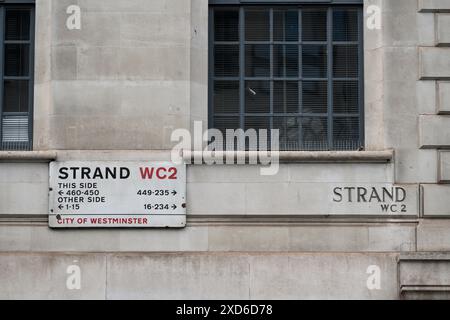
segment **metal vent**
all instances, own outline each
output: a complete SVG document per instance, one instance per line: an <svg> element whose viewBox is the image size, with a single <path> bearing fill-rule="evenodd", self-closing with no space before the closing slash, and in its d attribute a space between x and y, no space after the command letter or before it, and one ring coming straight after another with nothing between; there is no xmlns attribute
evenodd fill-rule
<svg viewBox="0 0 450 320"><path fill-rule="evenodd" d="M20 116L4 116L2 120L2 140L1 149L6 150L30 150L29 135L29 123L27 115Z"/></svg>

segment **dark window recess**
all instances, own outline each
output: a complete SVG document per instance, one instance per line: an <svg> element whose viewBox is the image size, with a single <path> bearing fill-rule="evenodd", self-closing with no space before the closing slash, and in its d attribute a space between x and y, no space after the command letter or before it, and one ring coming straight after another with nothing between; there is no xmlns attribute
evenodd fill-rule
<svg viewBox="0 0 450 320"><path fill-rule="evenodd" d="M5 4L0 6L0 27L3 37L0 42L0 55L3 65L1 75L0 98L0 150L31 150L32 146L32 106L33 84L33 50L34 46L33 39L34 28L33 23L33 7L22 5L11 5Z"/></svg>
<svg viewBox="0 0 450 320"><path fill-rule="evenodd" d="M31 10L29 9L21 10L23 9L6 9L5 26L5 40L30 40L31 30L31 23L30 25L31 17Z"/></svg>
<svg viewBox="0 0 450 320"><path fill-rule="evenodd" d="M3 100L4 106L4 113L28 113L29 107L29 97L28 93L29 87L27 80L4 80L4 90L3 94L4 98Z"/></svg>
<svg viewBox="0 0 450 320"><path fill-rule="evenodd" d="M327 30L327 26L328 14L327 10L306 10L301 11L302 21L302 41L307 42L327 42L328 37Z"/></svg>
<svg viewBox="0 0 450 320"><path fill-rule="evenodd" d="M270 7L249 6L233 7L211 6L210 51L211 66L210 71L210 126L225 133L226 129L278 129L280 133L280 150L357 150L363 147L362 48L362 6L335 5L321 6L303 5L299 7L284 6ZM247 149L257 148L246 144Z"/></svg>

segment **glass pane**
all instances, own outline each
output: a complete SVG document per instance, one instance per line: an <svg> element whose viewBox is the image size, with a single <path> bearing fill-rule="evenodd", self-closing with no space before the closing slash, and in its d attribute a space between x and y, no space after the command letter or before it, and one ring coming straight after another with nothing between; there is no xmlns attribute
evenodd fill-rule
<svg viewBox="0 0 450 320"><path fill-rule="evenodd" d="M260 117L251 117L251 116L245 118L245 130L252 129L258 130L262 129L266 129L269 130L270 128L270 124L269 117L262 116Z"/></svg>
<svg viewBox="0 0 450 320"><path fill-rule="evenodd" d="M239 45L215 45L215 77L235 77L239 76Z"/></svg>
<svg viewBox="0 0 450 320"><path fill-rule="evenodd" d="M358 12L355 10L333 10L333 41L358 41Z"/></svg>
<svg viewBox="0 0 450 320"><path fill-rule="evenodd" d="M239 11L233 11L217 10L214 15L215 33L215 41L239 41Z"/></svg>
<svg viewBox="0 0 450 320"><path fill-rule="evenodd" d="M302 113L327 113L328 110L327 105L328 98L327 91L327 81L306 81L302 83L303 90L303 94L302 98L303 100Z"/></svg>
<svg viewBox="0 0 450 320"><path fill-rule="evenodd" d="M270 15L268 10L263 10L265 11L259 10L258 11L252 10L247 10L245 13L245 41L270 41Z"/></svg>
<svg viewBox="0 0 450 320"><path fill-rule="evenodd" d="M274 37L274 41L299 41L299 33L298 10L289 10L287 11L274 11L274 31L273 29Z"/></svg>
<svg viewBox="0 0 450 320"><path fill-rule="evenodd" d="M239 117L235 117L227 116L223 117L217 116L214 119L214 128L221 130L224 134L226 129L238 129L240 126L240 122Z"/></svg>
<svg viewBox="0 0 450 320"><path fill-rule="evenodd" d="M234 147L231 142L229 146L226 145L226 131L227 129L231 129L235 130L239 128L240 126L240 121L239 117L215 117L214 120L214 124L213 128L217 129L221 131L223 136L223 141L216 141L217 145L221 146L222 148L223 149L234 150ZM219 148L216 150L220 150L220 147ZM211 142L211 138L210 136L210 140Z"/></svg>
<svg viewBox="0 0 450 320"><path fill-rule="evenodd" d="M299 71L298 66L299 62L298 55L299 57L298 46L296 45L274 45L273 54L273 64L274 62L273 71L275 77L299 77Z"/></svg>
<svg viewBox="0 0 450 320"><path fill-rule="evenodd" d="M359 111L358 105L359 101L358 86L358 81L334 81L334 89L333 93L334 97L334 113L358 113Z"/></svg>
<svg viewBox="0 0 450 320"><path fill-rule="evenodd" d="M265 141L262 143L267 147L263 149L268 149L270 145L270 118L264 116L260 117L245 117L245 130L253 129L256 130L257 138L258 136L258 141L250 141L250 139L246 139L246 150L258 150L258 145L260 134L259 130L263 129L267 130L265 135L262 135L261 138L264 138Z"/></svg>
<svg viewBox="0 0 450 320"><path fill-rule="evenodd" d="M30 10L6 10L5 27L6 28L5 35L5 40L30 40Z"/></svg>
<svg viewBox="0 0 450 320"><path fill-rule="evenodd" d="M302 12L302 41L327 41L327 11L322 10L316 11L306 10Z"/></svg>
<svg viewBox="0 0 450 320"><path fill-rule="evenodd" d="M214 88L214 113L239 113L239 81L215 81Z"/></svg>
<svg viewBox="0 0 450 320"><path fill-rule="evenodd" d="M29 90L28 81L20 80L4 80L4 103L3 112L28 112L29 104L29 97L28 92Z"/></svg>
<svg viewBox="0 0 450 320"><path fill-rule="evenodd" d="M358 77L358 46L354 45L335 45L333 51L333 69L334 77L343 78Z"/></svg>
<svg viewBox="0 0 450 320"><path fill-rule="evenodd" d="M340 117L334 119L333 136L334 140L333 143L335 149L340 150L354 150L358 149L361 145L359 138L359 118L355 117L350 117L346 118Z"/></svg>
<svg viewBox="0 0 450 320"><path fill-rule="evenodd" d="M303 76L305 78L327 78L327 47L323 45L304 45L302 50Z"/></svg>
<svg viewBox="0 0 450 320"><path fill-rule="evenodd" d="M246 77L270 77L270 45L246 45L245 50L246 58L245 56L246 73Z"/></svg>
<svg viewBox="0 0 450 320"><path fill-rule="evenodd" d="M245 96L245 113L270 113L270 81L246 81Z"/></svg>
<svg viewBox="0 0 450 320"><path fill-rule="evenodd" d="M274 81L274 113L299 113L298 104L299 100L298 89L298 81Z"/></svg>
<svg viewBox="0 0 450 320"><path fill-rule="evenodd" d="M5 76L29 76L29 44L5 44Z"/></svg>
<svg viewBox="0 0 450 320"><path fill-rule="evenodd" d="M284 150L287 151L291 150L295 151L296 150L300 150L299 141L299 122L298 118L294 117L275 117L273 122L274 128L279 130L280 150Z"/></svg>
<svg viewBox="0 0 450 320"><path fill-rule="evenodd" d="M302 146L302 150L329 150L328 137L327 139L328 131L328 123L326 117L305 117L301 119Z"/></svg>

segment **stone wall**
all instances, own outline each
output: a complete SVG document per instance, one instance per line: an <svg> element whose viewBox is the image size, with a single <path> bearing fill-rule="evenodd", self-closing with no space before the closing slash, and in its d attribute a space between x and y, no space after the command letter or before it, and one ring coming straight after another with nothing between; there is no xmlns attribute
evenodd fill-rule
<svg viewBox="0 0 450 320"><path fill-rule="evenodd" d="M258 166L221 166L189 165L187 183L188 225L183 230L105 230L52 230L47 227L48 204L48 162L52 160L169 160L171 147L170 134L174 128L192 128L193 121L208 119L208 0L36 0L36 31L34 151L28 155L0 152L0 298L236 298L243 299L288 298L353 298L382 299L444 297L449 293L448 257L428 253L450 251L450 151L450 64L450 0L365 0L364 9L374 4L381 8L382 29L364 30L366 151L358 153L357 160L336 160L336 155L321 155L317 161L305 160L280 164L280 174L270 177L260 176ZM331 207L325 199L335 184L402 186L412 194L410 214L389 216L363 213L374 209L360 206ZM78 4L82 11L82 30L69 31L65 27L66 9L69 4ZM73 264L80 266L82 273L82 290L72 291L66 289L67 267ZM370 265L380 268L381 287L373 290L367 286ZM380 154L378 161L363 155L370 151ZM438 296L435 291L438 284L443 290Z"/></svg>

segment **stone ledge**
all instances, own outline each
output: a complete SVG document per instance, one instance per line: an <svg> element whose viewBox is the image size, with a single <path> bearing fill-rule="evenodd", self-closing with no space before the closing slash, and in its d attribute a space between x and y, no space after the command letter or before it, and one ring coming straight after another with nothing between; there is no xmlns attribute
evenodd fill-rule
<svg viewBox="0 0 450 320"><path fill-rule="evenodd" d="M0 162L7 162L11 161L16 162L49 162L57 159L57 153L53 151L0 151Z"/></svg>
<svg viewBox="0 0 450 320"><path fill-rule="evenodd" d="M450 253L442 252L416 252L414 253L400 254L398 258L399 262L406 261L450 261Z"/></svg>
<svg viewBox="0 0 450 320"><path fill-rule="evenodd" d="M416 226L418 222L417 218L393 217L361 216L352 217L338 216L320 216L314 217L302 216L270 215L261 216L259 215L197 215L187 214L187 227L200 226L289 226L346 226L361 227L372 226L401 225ZM0 214L0 225L48 226L48 214L30 215L10 215Z"/></svg>
<svg viewBox="0 0 450 320"><path fill-rule="evenodd" d="M394 254L393 263L397 266L397 254L401 252L413 252L416 247L415 224L394 224L389 223L379 224L312 224L275 225L270 224L244 225L194 225L181 229L173 230L163 229L141 230L128 228L112 229L50 229L45 223L37 224L0 223L0 253L5 252L107 252L118 253L122 252L149 253L165 252L169 253L192 252L216 252L220 253L233 252L311 252L362 253L367 252L389 254Z"/></svg>
<svg viewBox="0 0 450 320"><path fill-rule="evenodd" d="M450 3L446 0L418 0L418 11L421 12L425 13L446 12L450 12Z"/></svg>
<svg viewBox="0 0 450 320"><path fill-rule="evenodd" d="M299 151L283 151L279 152L279 160L282 162L330 162L334 163L338 162L367 163L385 163L393 160L394 154L394 150L385 150L381 151L321 151L317 152ZM49 162L58 159L58 152L54 151L0 151L0 162L13 161ZM203 156L203 159L211 159L214 157L221 157L225 159L232 156L235 160L239 157L243 157L247 160L252 157L259 158L259 156L271 156L271 153L255 151L243 152L239 151L235 152L231 151L215 152L211 152L193 151L183 150L183 159L188 161Z"/></svg>
<svg viewBox="0 0 450 320"><path fill-rule="evenodd" d="M340 162L345 163L386 163L392 161L394 156L394 150L385 150L383 151L321 151L317 152L299 151L279 151L279 161L285 163L317 162L332 163ZM272 152L246 151L222 151L218 152L206 151L208 152L183 150L183 159L189 163L195 163L194 159L203 159L202 165L205 160L211 160L219 158L224 160L228 158L233 158L235 162L239 158L245 159L247 161L250 159L258 159L259 164L259 157L270 157Z"/></svg>
<svg viewBox="0 0 450 320"><path fill-rule="evenodd" d="M442 286L438 285L432 286L420 286L408 285L404 285L400 287L400 298L403 300L450 300L450 286L446 285Z"/></svg>
<svg viewBox="0 0 450 320"><path fill-rule="evenodd" d="M399 286L400 294L402 299L448 299L450 296L450 253L430 252L424 252L422 253L401 253L398 258L399 282Z"/></svg>

